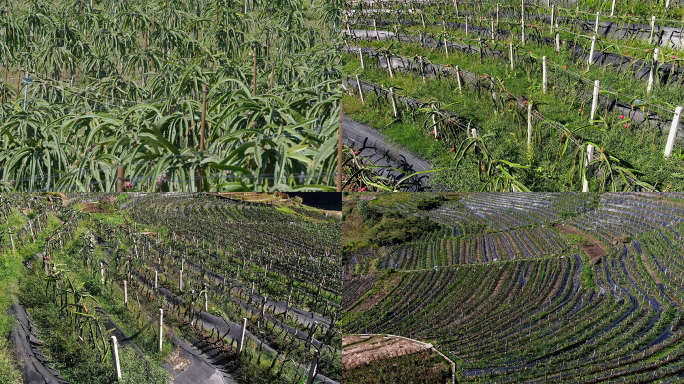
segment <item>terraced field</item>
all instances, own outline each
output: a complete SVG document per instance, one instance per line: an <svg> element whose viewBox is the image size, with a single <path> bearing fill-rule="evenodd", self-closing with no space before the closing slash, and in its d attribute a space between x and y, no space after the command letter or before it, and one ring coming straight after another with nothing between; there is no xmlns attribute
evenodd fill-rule
<svg viewBox="0 0 684 384"><path fill-rule="evenodd" d="M438 223L440 227L407 241L386 245L369 244L355 248L348 246L349 233L343 232L345 270L342 326L345 334L393 334L429 343L455 363L457 382L504 382L537 383L560 381L583 383L605 382L634 383L656 382L675 383L684 382L684 332L681 306L684 301L684 195L663 193L559 194L510 194L480 193L454 198L448 195L414 193L410 196L384 195L347 195L344 202L347 221L374 212L366 227L377 232L402 212Z"/></svg>
<svg viewBox="0 0 684 384"><path fill-rule="evenodd" d="M41 381L77 383L338 383L341 379L341 342L338 313L341 303L341 276L339 256L339 218L280 197L275 204L243 201L214 195L186 194L135 194L107 195L90 193L74 195L0 195L2 213L0 281L2 313L0 321L3 340L9 333L20 364L0 359L0 381L14 383L21 374L31 383Z"/></svg>
<svg viewBox="0 0 684 384"><path fill-rule="evenodd" d="M346 92L341 105L346 116L342 122L349 176L348 190L409 189L385 166L414 171L434 170L413 189L481 191L681 191L682 137L683 126L680 121L684 96L682 92L682 8L680 2L624 1L612 2L576 1L511 1L493 2L432 0L428 1L346 1L344 11L343 86ZM369 171L390 178L375 177Z"/></svg>

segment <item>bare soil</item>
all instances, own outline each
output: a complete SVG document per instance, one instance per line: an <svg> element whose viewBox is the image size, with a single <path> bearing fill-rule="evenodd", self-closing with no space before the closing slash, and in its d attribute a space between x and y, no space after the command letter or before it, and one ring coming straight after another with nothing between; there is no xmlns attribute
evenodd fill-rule
<svg viewBox="0 0 684 384"><path fill-rule="evenodd" d="M180 347L178 347L168 356L166 360L171 364L174 372L179 372L186 368L190 364L189 360L180 356Z"/></svg>
<svg viewBox="0 0 684 384"><path fill-rule="evenodd" d="M580 244L579 248L583 251L589 256L592 263L594 263L604 255L605 255L606 251L604 247L601 242L592 235L581 230L575 227L565 224L554 224L554 227L562 233L567 234L572 234L580 236L584 238L588 243L587 245Z"/></svg>
<svg viewBox="0 0 684 384"><path fill-rule="evenodd" d="M430 349L429 344L419 344L409 340L393 337L389 338L379 335L365 338L357 335L344 335L342 342L343 346L342 357L343 369L347 370L353 368L373 359L376 359L381 356L401 356L421 351L425 349Z"/></svg>
<svg viewBox="0 0 684 384"><path fill-rule="evenodd" d="M99 203L84 203L82 208L83 212L88 213L100 213L104 212L100 207Z"/></svg>

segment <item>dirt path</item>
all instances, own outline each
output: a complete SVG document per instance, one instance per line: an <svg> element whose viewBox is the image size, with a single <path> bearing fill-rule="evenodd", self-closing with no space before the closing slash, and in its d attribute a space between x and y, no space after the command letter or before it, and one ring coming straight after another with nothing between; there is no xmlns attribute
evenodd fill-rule
<svg viewBox="0 0 684 384"><path fill-rule="evenodd" d="M554 224L554 228L565 234L572 234L580 236L585 239L589 243L586 245L579 244L579 248L587 254L590 258L591 262L594 262L599 259L604 255L605 255L606 251L602 243L592 235L581 230L575 227L565 224Z"/></svg>

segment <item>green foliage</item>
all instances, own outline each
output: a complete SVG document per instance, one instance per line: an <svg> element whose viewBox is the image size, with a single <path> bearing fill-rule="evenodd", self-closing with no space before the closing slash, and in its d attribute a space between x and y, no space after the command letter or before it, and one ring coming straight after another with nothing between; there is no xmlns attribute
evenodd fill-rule
<svg viewBox="0 0 684 384"><path fill-rule="evenodd" d="M92 295L95 296L99 296L103 294L104 292L105 287L100 284L100 281L93 279L89 279L84 282L84 289Z"/></svg>
<svg viewBox="0 0 684 384"><path fill-rule="evenodd" d="M15 360L15 352L9 342L3 338L0 338L0 383L7 384L21 384L23 381L19 370Z"/></svg>
<svg viewBox="0 0 684 384"><path fill-rule="evenodd" d="M583 68L570 68L583 74L580 79L560 72L551 71L550 82L558 88L544 94L534 85L539 69L541 56L545 55L565 64L575 61L562 53L557 57L553 47L534 47L534 58L520 52L520 65L513 71L497 58L488 57L481 61L476 57L456 51L447 59L441 50L431 50L414 43L396 42L391 46L394 53L409 57L421 55L431 62L453 65L457 63L464 69L481 76L487 74L496 80L492 86L479 84L459 94L452 78L429 79L424 84L419 76L397 72L394 79L388 78L387 72L369 63L361 76L363 80L386 87L393 86L404 95L425 101L440 100L443 109L472 122L482 137L479 142L489 150L488 158L509 163L483 162L477 154L455 166L454 156L449 153L469 138L462 132L435 140L430 131L423 127L425 113L405 111L399 119L394 118L387 102L379 102L375 94L368 94L364 107L356 97L344 96L343 103L350 116L381 131L391 140L426 158L437 168L446 168L431 177L432 184L454 190L477 190L494 188L493 178L508 183L516 181L533 191L564 191L581 189L581 161L572 156L574 144L568 142L569 134L579 143L593 142L599 144L590 181L590 190L616 191L655 187L664 190L680 190L684 188L680 170L683 162L675 156L666 160L662 155L666 137L654 127L638 128L615 113L603 110L599 111L600 122L596 126L587 124L587 103L580 97L590 91L590 79L599 77L612 88L639 98L665 100L671 104L681 104L684 95L678 87L656 87L653 94L646 95L645 82L596 66L585 74ZM502 100L492 103L492 92L510 92L519 98L534 100L534 104L545 117L565 127L566 132L557 131L545 124L534 124L533 152L526 146L526 115L514 106L519 100ZM345 71L355 71L358 65L358 56L344 55ZM359 42L361 46L385 46L387 42ZM502 50L508 47L492 41L492 49ZM483 170L495 176L478 179ZM650 107L640 104L642 109L653 111ZM449 31L459 37L462 31Z"/></svg>
<svg viewBox="0 0 684 384"><path fill-rule="evenodd" d="M122 373L122 378L120 383L131 384L145 383L156 384L168 384L171 378L170 374L164 370L159 366L151 363L145 359L140 358L132 348L124 347L119 349Z"/></svg>
<svg viewBox="0 0 684 384"><path fill-rule="evenodd" d="M439 228L439 224L424 217L410 217L408 218L385 218L376 226L371 231L371 242L380 246L396 244L410 241L420 236L425 233L429 233L435 231Z"/></svg>
<svg viewBox="0 0 684 384"><path fill-rule="evenodd" d="M357 209L359 217L365 221L370 221L375 220L382 217L382 213L380 213L376 207L372 205L367 201L362 201L357 204Z"/></svg>
<svg viewBox="0 0 684 384"><path fill-rule="evenodd" d="M578 214L575 212L566 211L562 211L558 213L558 216L564 219L576 216Z"/></svg>
<svg viewBox="0 0 684 384"><path fill-rule="evenodd" d="M588 245L589 241L583 236L575 234L569 233L564 233L565 237L567 237L570 245L571 244Z"/></svg>
<svg viewBox="0 0 684 384"><path fill-rule="evenodd" d="M418 201L416 205L417 209L427 211L432 210L442 205L444 198L440 195L436 195L438 196L424 198Z"/></svg>
<svg viewBox="0 0 684 384"><path fill-rule="evenodd" d="M138 191L257 190L295 190L328 191L335 182L336 149L339 115L339 55L327 45L332 39L330 23L339 22L339 11L328 2L323 7L299 0L280 3L253 2L245 14L242 2L215 1L194 3L124 2L118 4L63 1L32 1L14 4L0 33L0 51L9 68L22 68L11 77L23 76L25 67L37 81L30 85L1 84L8 97L0 107L0 143L0 190L20 190L53 189L109 192L115 189L117 165L125 165L126 189ZM103 25L116 25L117 32L91 33L103 30ZM206 85L206 114L202 114L202 94ZM26 91L27 107L24 112L22 91ZM205 148L199 149L203 131ZM29 17L39 11L41 18Z"/></svg>
<svg viewBox="0 0 684 384"><path fill-rule="evenodd" d="M580 283L583 289L594 289L598 287L595 281L595 272L592 264L586 263L582 267L580 274Z"/></svg>

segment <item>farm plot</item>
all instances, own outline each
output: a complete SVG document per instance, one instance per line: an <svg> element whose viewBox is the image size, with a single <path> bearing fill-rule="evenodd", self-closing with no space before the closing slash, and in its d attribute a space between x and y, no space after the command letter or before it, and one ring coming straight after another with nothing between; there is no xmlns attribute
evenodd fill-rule
<svg viewBox="0 0 684 384"><path fill-rule="evenodd" d="M329 47L336 39L331 27L339 17L335 2L200 1L192 3L181 1L34 1L6 3L0 10L0 148L0 191L43 191L48 190L109 192L124 189L128 191L215 191L334 190L340 93L339 89L340 55Z"/></svg>
<svg viewBox="0 0 684 384"><path fill-rule="evenodd" d="M607 251L598 258L591 258L575 245L587 240L568 236L565 252L516 259L476 260L425 269L402 269L345 276L345 285L358 294L341 320L345 334L392 334L429 343L456 363L457 382L520 382L531 383L569 380L582 383L605 381L631 383L656 382L680 382L684 373L682 301L684 297L682 274L684 195L664 193L615 193L587 196L568 193L539 195L497 194L471 194L457 201L465 206L474 201L488 201L488 206L525 206L535 206L547 200L546 214L555 214L554 224L577 228L576 234L588 233ZM507 227L509 220L505 214L488 218ZM440 227L431 239L441 238L445 232ZM345 204L353 204L356 195L347 196ZM385 216L395 215L391 208L385 208ZM468 251L468 247L460 247L458 256ZM396 276L391 285L388 276ZM500 232L496 227L490 233Z"/></svg>
<svg viewBox="0 0 684 384"><path fill-rule="evenodd" d="M49 363L67 382L117 382L111 335L118 339L119 359L124 382L228 383L335 383L341 380L341 340L339 330L340 289L338 219L319 215L284 209L285 205L250 202L210 195L185 194L163 195L118 195L85 194L68 197L51 196L54 204L41 195L3 195L4 228L9 224L14 237L3 231L1 248L8 258L24 264L10 277L18 305L32 320L31 337L42 341L41 349L28 352L46 357L34 369L42 373ZM96 203L101 212L87 213L83 209ZM2 321L12 329L14 317L3 315ZM27 219L19 225L15 224L21 214ZM12 297L2 301L3 306L12 304Z"/></svg>
<svg viewBox="0 0 684 384"><path fill-rule="evenodd" d="M411 383L416 382L441 384L451 379L451 369L446 361L438 353L434 352L429 344L390 335L355 335L343 337L343 346L345 353L342 358L345 369L345 382L364 383L376 383L380 382L399 383Z"/></svg>
<svg viewBox="0 0 684 384"><path fill-rule="evenodd" d="M684 99L681 89L681 52L654 27L651 39L615 33L615 25L588 17L561 7L547 8L529 4L519 5L439 2L406 5L417 12L407 12L403 7L384 2L371 3L348 3L344 48L343 109L350 118L379 130L394 145L425 158L435 170L426 182L435 190L560 191L681 190L681 142L683 126L679 122ZM351 158L367 155L373 151L358 145L347 155ZM367 178L357 185L372 191L378 188ZM629 31L635 21L627 21Z"/></svg>

